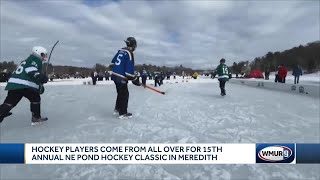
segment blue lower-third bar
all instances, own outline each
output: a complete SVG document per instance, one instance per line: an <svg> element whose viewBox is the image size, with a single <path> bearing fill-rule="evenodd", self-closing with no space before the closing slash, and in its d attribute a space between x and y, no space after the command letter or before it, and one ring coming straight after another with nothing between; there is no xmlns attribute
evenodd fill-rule
<svg viewBox="0 0 320 180"><path fill-rule="evenodd" d="M296 144L296 163L299 164L311 164L320 163L320 144Z"/></svg>
<svg viewBox="0 0 320 180"><path fill-rule="evenodd" d="M0 143L0 164L23 164L24 162L24 144L3 143Z"/></svg>

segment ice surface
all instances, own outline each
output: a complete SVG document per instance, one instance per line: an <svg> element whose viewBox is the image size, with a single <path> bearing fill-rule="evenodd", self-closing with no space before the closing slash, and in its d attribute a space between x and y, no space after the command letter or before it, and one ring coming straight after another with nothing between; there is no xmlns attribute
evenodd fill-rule
<svg viewBox="0 0 320 180"><path fill-rule="evenodd" d="M129 112L133 112L134 118L127 120L120 120L112 115L116 96L115 86L110 82L98 82L98 86L82 85L84 80L72 80L48 83L45 87L46 91L42 96L42 114L49 117L49 121L41 126L31 127L31 115L29 111L29 102L24 98L13 111L13 115L4 120L0 127L1 143L269 143L320 143L319 104L319 99L310 98L288 93L261 89L227 83L227 97L220 97L217 80L205 79L183 81L179 79L166 82L159 89L166 92L166 96L129 84L130 97L129 104ZM254 165L0 165L0 179L121 179L259 179L320 179L319 173L320 165ZM2 84L0 90L0 101L4 100L6 93Z"/></svg>

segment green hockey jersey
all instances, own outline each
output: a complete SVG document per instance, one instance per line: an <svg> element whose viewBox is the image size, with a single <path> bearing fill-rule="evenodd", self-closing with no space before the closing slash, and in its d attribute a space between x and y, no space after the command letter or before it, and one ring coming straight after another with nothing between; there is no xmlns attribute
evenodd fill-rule
<svg viewBox="0 0 320 180"><path fill-rule="evenodd" d="M30 55L26 60L22 61L15 71L12 74L9 80L5 89L6 90L15 90L20 89L31 88L37 90L39 89L40 82L39 84L34 76L36 73L40 73L42 70L42 60L34 55Z"/></svg>
<svg viewBox="0 0 320 180"><path fill-rule="evenodd" d="M215 73L216 74L218 75L218 79L229 79L229 76L231 73L228 66L224 64L221 64L216 68Z"/></svg>

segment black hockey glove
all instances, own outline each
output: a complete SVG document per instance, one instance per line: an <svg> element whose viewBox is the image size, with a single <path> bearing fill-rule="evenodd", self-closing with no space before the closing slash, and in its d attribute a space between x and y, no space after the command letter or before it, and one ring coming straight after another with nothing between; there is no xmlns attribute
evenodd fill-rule
<svg viewBox="0 0 320 180"><path fill-rule="evenodd" d="M44 86L42 85L40 85L39 90L39 94L43 94L45 90Z"/></svg>
<svg viewBox="0 0 320 180"><path fill-rule="evenodd" d="M212 79L215 79L216 73L213 73L212 75Z"/></svg>
<svg viewBox="0 0 320 180"><path fill-rule="evenodd" d="M34 76L39 83L44 84L48 82L48 77L45 75L40 73L36 73Z"/></svg>
<svg viewBox="0 0 320 180"><path fill-rule="evenodd" d="M137 86L141 86L141 83L139 82L139 78L136 77L133 81L132 79L132 83Z"/></svg>
<svg viewBox="0 0 320 180"><path fill-rule="evenodd" d="M229 74L229 79L233 78L232 77L232 74Z"/></svg>
<svg viewBox="0 0 320 180"><path fill-rule="evenodd" d="M135 75L138 79L140 77L140 73L137 71L136 73L135 71Z"/></svg>

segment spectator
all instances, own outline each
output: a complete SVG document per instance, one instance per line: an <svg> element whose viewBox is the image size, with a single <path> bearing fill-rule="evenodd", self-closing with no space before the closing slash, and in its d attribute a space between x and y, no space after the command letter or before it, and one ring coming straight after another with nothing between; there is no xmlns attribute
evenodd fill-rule
<svg viewBox="0 0 320 180"><path fill-rule="evenodd" d="M251 68L249 64L249 62L246 62L242 68L241 71L242 77L244 77L250 73L251 72Z"/></svg>
<svg viewBox="0 0 320 180"><path fill-rule="evenodd" d="M278 69L278 76L279 82L284 83L285 83L288 70L287 69L283 64L281 64Z"/></svg>
<svg viewBox="0 0 320 180"><path fill-rule="evenodd" d="M92 77L92 83L94 80L94 73L93 70L90 74L91 79Z"/></svg>
<svg viewBox="0 0 320 180"><path fill-rule="evenodd" d="M97 72L91 72L91 76L93 84L94 85L96 85L97 77Z"/></svg>
<svg viewBox="0 0 320 180"><path fill-rule="evenodd" d="M142 85L145 86L146 84L146 82L148 74L146 70L144 68L141 74L142 80Z"/></svg>
<svg viewBox="0 0 320 180"><path fill-rule="evenodd" d="M99 72L97 76L97 80L99 81L103 81L103 79L105 75L103 72Z"/></svg>
<svg viewBox="0 0 320 180"><path fill-rule="evenodd" d="M279 79L279 78L278 74L275 74L275 83L280 82Z"/></svg>
<svg viewBox="0 0 320 180"><path fill-rule="evenodd" d="M157 85L161 86L161 80L160 82L161 76L160 75L156 73L154 78L155 82L155 87L157 87Z"/></svg>
<svg viewBox="0 0 320 180"><path fill-rule="evenodd" d="M108 71L105 71L105 75L106 81L109 81L110 75Z"/></svg>
<svg viewBox="0 0 320 180"><path fill-rule="evenodd" d="M292 76L293 74L294 78L294 84L299 84L299 77L302 76L302 70L300 66L298 65L296 65L293 70Z"/></svg>
<svg viewBox="0 0 320 180"><path fill-rule="evenodd" d="M7 69L4 69L0 74L0 82L7 82L9 79L11 75L8 71L7 73Z"/></svg>
<svg viewBox="0 0 320 180"><path fill-rule="evenodd" d="M165 75L162 71L160 74L160 84L163 85L163 80L165 79Z"/></svg>
<svg viewBox="0 0 320 180"><path fill-rule="evenodd" d="M168 80L170 80L170 72L168 72L166 73L167 79Z"/></svg>
<svg viewBox="0 0 320 180"><path fill-rule="evenodd" d="M197 79L197 78L199 74L197 72L193 72L195 73L192 75L193 79Z"/></svg>
<svg viewBox="0 0 320 180"><path fill-rule="evenodd" d="M268 67L265 71L265 80L269 80L270 71Z"/></svg>

